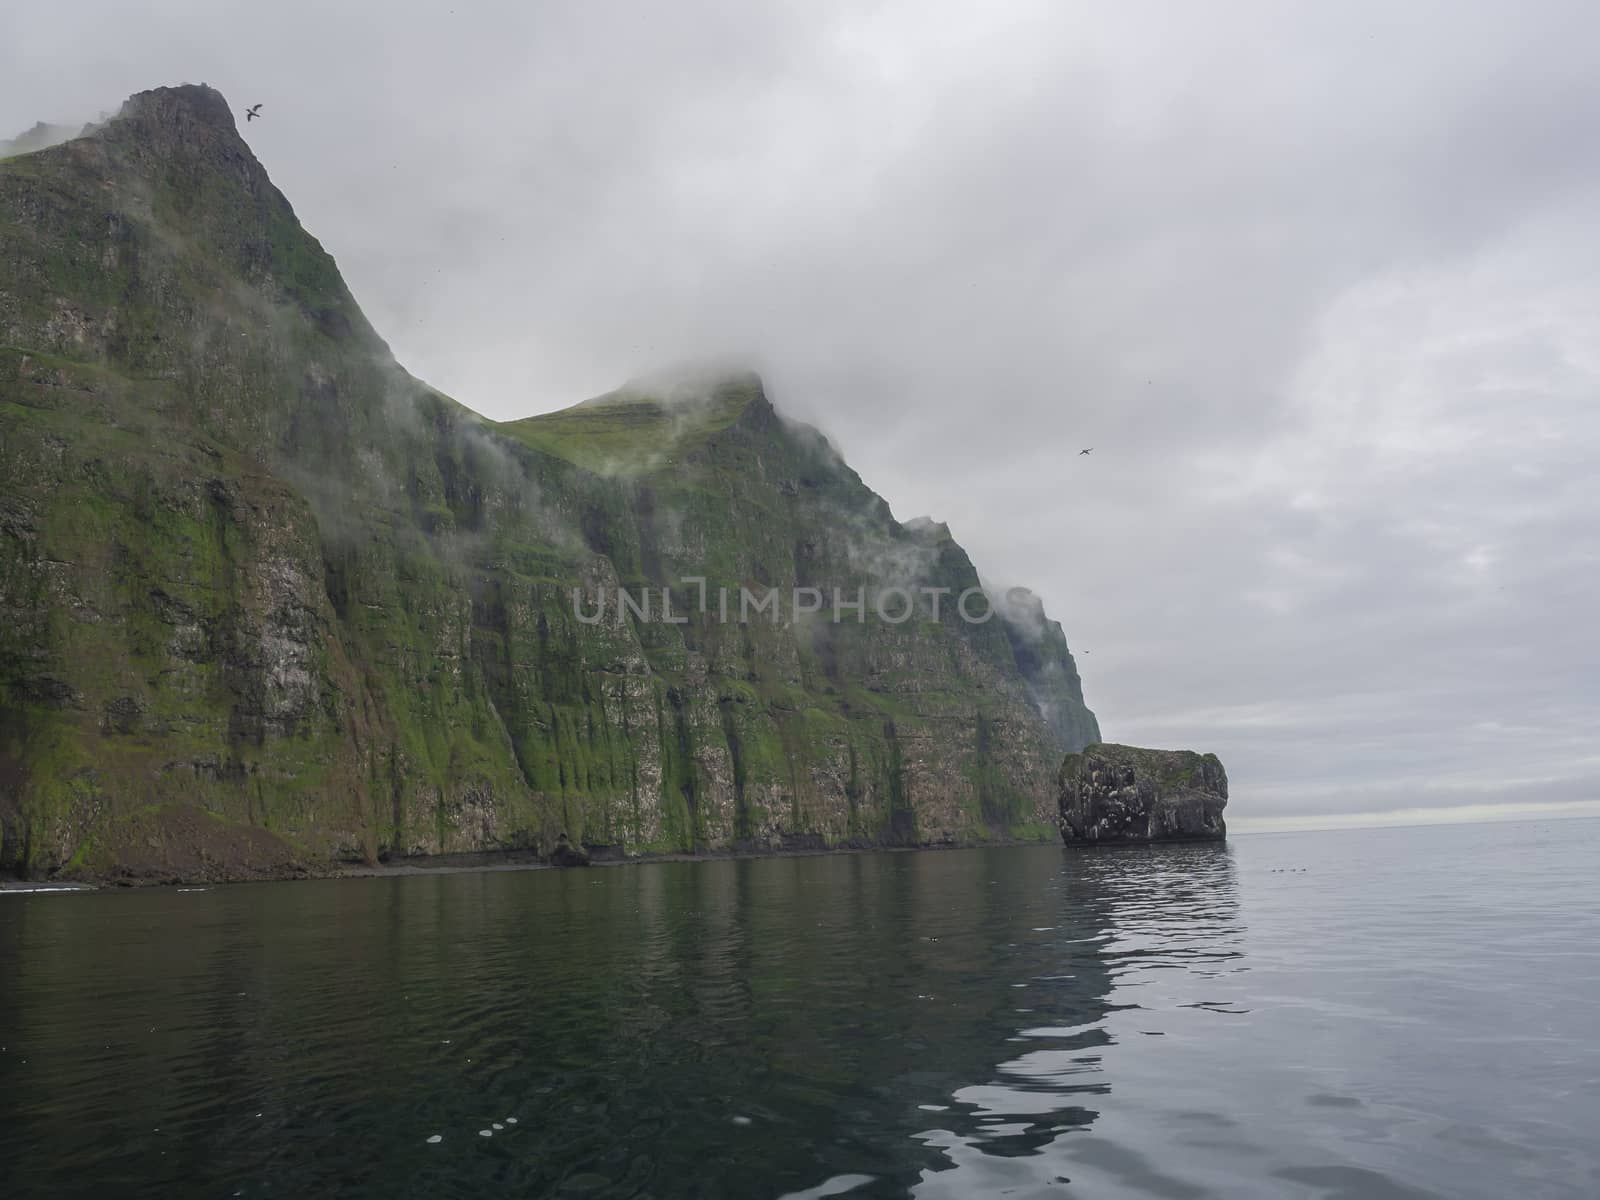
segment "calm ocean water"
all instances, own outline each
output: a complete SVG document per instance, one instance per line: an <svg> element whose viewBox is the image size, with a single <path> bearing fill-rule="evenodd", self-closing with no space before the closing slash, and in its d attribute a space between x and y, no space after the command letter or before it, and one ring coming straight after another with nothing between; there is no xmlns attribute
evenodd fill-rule
<svg viewBox="0 0 1600 1200"><path fill-rule="evenodd" d="M1048 847L671 864L572 872L506 872L71 895L0 895L0 1196L101 1196L1050 1197L1493 1198L1600 1197L1600 821L1564 822L1239 837L1227 845L1084 852Z"/></svg>

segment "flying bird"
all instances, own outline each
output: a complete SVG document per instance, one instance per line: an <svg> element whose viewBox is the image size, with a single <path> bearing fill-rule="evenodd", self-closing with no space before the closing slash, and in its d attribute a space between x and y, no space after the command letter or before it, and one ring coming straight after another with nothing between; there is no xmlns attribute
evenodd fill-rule
<svg viewBox="0 0 1600 1200"><path fill-rule="evenodd" d="M1086 448L1079 451L1080 456L1084 456L1092 454L1093 448Z"/></svg>
<svg viewBox="0 0 1600 1200"><path fill-rule="evenodd" d="M262 107L262 103L258 103L246 109L246 116L247 122L255 119L259 115L259 111Z"/></svg>

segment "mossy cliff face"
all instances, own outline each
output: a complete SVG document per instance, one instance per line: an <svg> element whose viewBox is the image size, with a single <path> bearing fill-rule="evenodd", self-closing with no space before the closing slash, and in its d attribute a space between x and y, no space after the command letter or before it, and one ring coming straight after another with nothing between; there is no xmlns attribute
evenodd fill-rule
<svg viewBox="0 0 1600 1200"><path fill-rule="evenodd" d="M1226 831L1223 815L1228 793L1226 772L1215 754L1145 749L1113 744L1097 744L1065 757L1059 776L1061 836L1069 843L1115 843L1224 838Z"/></svg>
<svg viewBox="0 0 1600 1200"><path fill-rule="evenodd" d="M1061 753L1099 738L1059 626L1022 604L980 625L956 614L955 595L979 584L973 564L941 525L899 523L818 433L780 417L753 376L656 382L528 421L492 424L409 377L360 313L336 269L242 142L223 98L202 87L142 92L113 120L76 140L0 161L0 869L105 873L156 858L193 859L192 829L209 830L224 875L232 846L250 845L253 864L519 848L550 854L560 840L633 852L798 845L907 844L1049 834L1058 819L1052 783ZM870 596L885 586L950 589L898 625L873 613ZM868 595L865 617L793 614L793 588ZM783 595L782 616L738 619L738 588ZM617 608L616 588L651 594L652 620ZM661 620L661 589L686 622ZM734 597L727 621L716 610L719 587Z"/></svg>

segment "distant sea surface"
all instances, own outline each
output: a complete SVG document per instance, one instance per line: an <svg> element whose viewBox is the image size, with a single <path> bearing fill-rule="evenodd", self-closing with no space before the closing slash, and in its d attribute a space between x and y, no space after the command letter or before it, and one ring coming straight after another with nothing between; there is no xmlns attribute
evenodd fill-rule
<svg viewBox="0 0 1600 1200"><path fill-rule="evenodd" d="M1053 846L656 864L609 869L452 874L108 893L0 895L0 1195L7 1197L925 1197L1403 1200L1600 1197L1600 821L1577 821L1239 836L1227 844L1087 851Z"/></svg>

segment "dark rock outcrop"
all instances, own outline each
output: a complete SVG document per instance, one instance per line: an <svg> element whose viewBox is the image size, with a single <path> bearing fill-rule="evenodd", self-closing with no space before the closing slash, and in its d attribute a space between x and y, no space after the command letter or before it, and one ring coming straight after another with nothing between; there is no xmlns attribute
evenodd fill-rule
<svg viewBox="0 0 1600 1200"><path fill-rule="evenodd" d="M1061 832L1066 843L1133 843L1224 838L1226 831L1222 813L1227 801L1227 775L1215 754L1145 749L1114 744L1097 744L1066 757L1058 776Z"/></svg>

